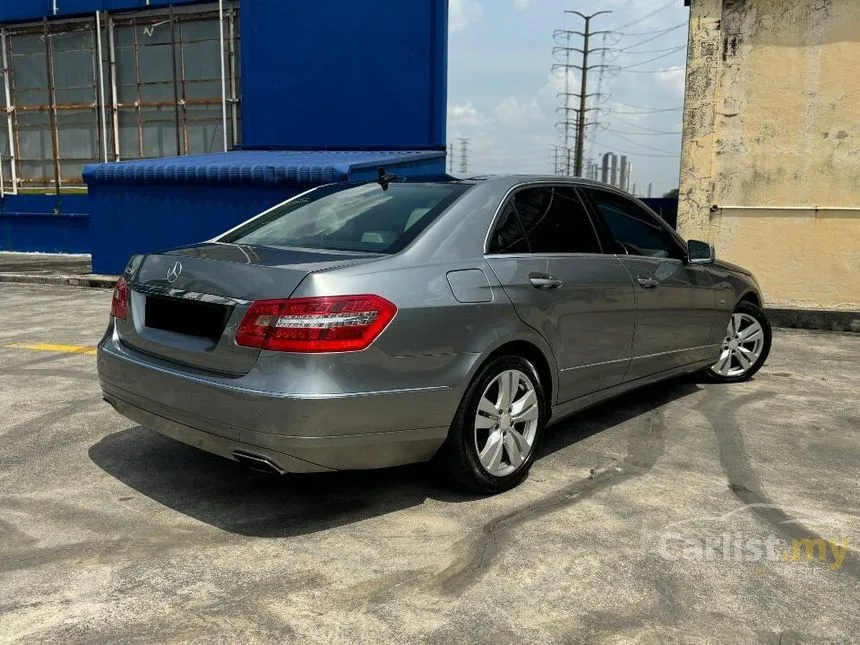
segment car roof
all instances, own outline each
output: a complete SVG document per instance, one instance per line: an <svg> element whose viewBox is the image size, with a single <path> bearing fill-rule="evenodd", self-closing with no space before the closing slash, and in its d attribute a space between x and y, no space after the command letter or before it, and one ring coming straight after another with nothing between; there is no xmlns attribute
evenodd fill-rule
<svg viewBox="0 0 860 645"><path fill-rule="evenodd" d="M543 174L499 174L495 175L482 175L463 178L461 181L478 183L491 182L508 183L513 184L525 182L543 182L560 183L576 185L586 185L607 188L613 188L613 187L598 181L577 177L563 175Z"/></svg>
<svg viewBox="0 0 860 645"><path fill-rule="evenodd" d="M527 183L541 183L564 184L572 186L587 186L613 192L634 200L639 201L635 196L619 188L597 181L573 176L546 174L501 174L497 175L482 175L463 178L455 181L477 185L485 185L497 190L505 191L520 184Z"/></svg>

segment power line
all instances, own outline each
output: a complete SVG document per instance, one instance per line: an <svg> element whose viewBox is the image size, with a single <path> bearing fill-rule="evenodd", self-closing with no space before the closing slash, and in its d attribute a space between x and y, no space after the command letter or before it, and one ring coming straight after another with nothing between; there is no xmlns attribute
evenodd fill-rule
<svg viewBox="0 0 860 645"><path fill-rule="evenodd" d="M676 30L689 24L685 21L668 28L666 28L657 32L651 37L633 44L623 47L625 51L656 40L664 35Z"/></svg>
<svg viewBox="0 0 860 645"><path fill-rule="evenodd" d="M678 135L683 133L681 131L641 132L616 130L606 127L601 130L616 134L620 134L640 136L655 136Z"/></svg>
<svg viewBox="0 0 860 645"><path fill-rule="evenodd" d="M676 51L687 46L686 43L682 45L677 45L670 48L666 48L654 50L646 50L634 52L630 52L630 54L636 55L653 54L667 52ZM619 54L624 55L629 55L625 48L618 49Z"/></svg>
<svg viewBox="0 0 860 645"><path fill-rule="evenodd" d="M634 145L639 146L646 149L674 156L675 153L660 148L656 148L652 146L645 145L619 134L615 134L616 137Z"/></svg>
<svg viewBox="0 0 860 645"><path fill-rule="evenodd" d="M685 69L685 66L673 66L671 67L654 69L650 70L622 70L626 73L637 74L650 74L670 72L681 71Z"/></svg>
<svg viewBox="0 0 860 645"><path fill-rule="evenodd" d="M617 103L615 105L628 108L632 108L635 110L639 110L639 112L620 112L620 114L630 114L628 115L643 114L660 113L664 112L681 111L683 110L683 106L667 108L658 108L647 106L641 106L629 104Z"/></svg>
<svg viewBox="0 0 860 645"><path fill-rule="evenodd" d="M638 23L674 5L677 6L676 0L670 0L652 11L651 12L637 18L629 23L625 24L613 29L613 31L619 31L623 29Z"/></svg>
<svg viewBox="0 0 860 645"><path fill-rule="evenodd" d="M680 158L680 153L676 154L653 154L638 152L640 151L633 152L615 149L614 146L610 146L596 140L596 145L610 149L614 149L616 153L621 153L634 156L653 158Z"/></svg>
<svg viewBox="0 0 860 645"><path fill-rule="evenodd" d="M652 62L669 56L674 53L686 48L688 46L685 44L678 47L672 49L667 52L646 60L631 64L626 66L620 67L619 71L626 71L634 67L647 64Z"/></svg>
<svg viewBox="0 0 860 645"><path fill-rule="evenodd" d="M630 127L639 129L640 131L644 131L649 133L662 134L680 134L682 131L668 131L651 128L627 121L623 119L617 119L620 120L622 125L626 127Z"/></svg>

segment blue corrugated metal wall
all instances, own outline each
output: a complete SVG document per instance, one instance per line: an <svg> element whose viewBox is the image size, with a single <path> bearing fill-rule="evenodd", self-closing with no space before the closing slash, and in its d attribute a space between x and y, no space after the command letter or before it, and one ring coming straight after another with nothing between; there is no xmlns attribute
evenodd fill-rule
<svg viewBox="0 0 860 645"><path fill-rule="evenodd" d="M120 274L132 255L160 250L206 240L228 230L242 221L300 192L299 188L228 187L198 186L174 187L113 185L99 187L93 190L91 215L92 225L92 269L94 273Z"/></svg>
<svg viewBox="0 0 860 645"><path fill-rule="evenodd" d="M447 86L447 0L412 0L385 4L374 0L240 0L243 129L242 148L306 150L443 150L445 145ZM282 191L231 189L231 195L217 189L220 210L197 189L148 187L144 192L147 208L140 208L131 200L124 200L121 208L107 189L104 209L94 214L91 228L77 203L71 211L67 202L48 196L15 210L29 215L4 215L0 249L79 252L91 248L108 254L104 263L94 257L94 270L113 271L123 268L118 258L152 229L146 225L157 209L160 217L169 208L190 208L174 236L168 227L162 228L162 243L147 236L144 250L203 239L288 195ZM147 0L57 0L57 18L89 14L97 10L121 11L147 8ZM53 18L52 0L0 0L0 23ZM202 3L207 0L150 0L148 8ZM111 244L109 236L121 233L132 238ZM160 200L153 196L159 189L165 193ZM127 218L125 225L112 220L118 217Z"/></svg>
<svg viewBox="0 0 860 645"><path fill-rule="evenodd" d="M330 0L323 2L285 2L269 0L254 0L240 3L242 29L243 143L246 147L276 147L288 149L345 149L360 148L382 150L444 148L447 92L447 0L413 0L397 2Z"/></svg>
<svg viewBox="0 0 860 645"><path fill-rule="evenodd" d="M92 269L95 273L116 274L121 272L132 255L203 241L223 232L275 204L316 185L338 181L375 179L380 165L400 176L444 176L444 153L280 152L259 152L241 151L213 155L88 166L83 175L90 186Z"/></svg>
<svg viewBox="0 0 860 645"><path fill-rule="evenodd" d="M89 224L89 204L87 195L8 195L0 199L0 250L82 253L89 253L91 249L91 238Z"/></svg>
<svg viewBox="0 0 860 645"><path fill-rule="evenodd" d="M90 13L97 11L120 11L158 7L173 5L191 4L209 0L150 0L149 4L146 0L56 0L57 11L56 17L66 17ZM1 0L0 5L0 22L27 21L41 20L44 16L50 18L55 16L53 12L53 0Z"/></svg>
<svg viewBox="0 0 860 645"><path fill-rule="evenodd" d="M444 148L446 132L447 72L447 0L413 0L387 3L376 0L329 0L323 1L239 0L241 39L243 129L241 140L244 148L315 149L361 149L382 150ZM100 11L116 11L146 8L146 0L57 0L57 18ZM0 23L53 17L52 0L0 0ZM200 4L200 0L151 0L148 8L171 5Z"/></svg>

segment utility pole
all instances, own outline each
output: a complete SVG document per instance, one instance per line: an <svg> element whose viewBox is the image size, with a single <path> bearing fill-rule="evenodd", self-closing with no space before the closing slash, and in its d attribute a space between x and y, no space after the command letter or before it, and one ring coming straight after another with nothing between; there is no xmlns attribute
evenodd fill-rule
<svg viewBox="0 0 860 645"><path fill-rule="evenodd" d="M447 156L448 158L448 173L453 176L454 168L454 147L453 143L449 143L448 146Z"/></svg>
<svg viewBox="0 0 860 645"><path fill-rule="evenodd" d="M465 176L468 172L468 143L470 140L469 138L461 137L459 138L460 148L460 173Z"/></svg>
<svg viewBox="0 0 860 645"><path fill-rule="evenodd" d="M571 175L570 160L570 140L571 112L576 113L576 139L573 157L573 175L582 177L585 145L586 126L593 124L587 122L587 112L597 108L587 108L588 98L597 95L588 93L588 71L595 69L602 69L607 66L602 62L596 65L589 65L589 54L608 50L606 47L591 47L591 38L599 34L607 35L608 31L591 31L591 20L599 15L612 13L609 11L601 11L588 15L575 11L567 10L564 14L573 14L580 17L584 22L584 31L562 29L553 31L554 41L558 44L553 49L553 54L556 59L559 54L564 54L564 63L553 64L553 71L563 70L565 77L565 89L558 96L562 104L559 108L562 117L559 123L564 129L564 146L568 151L565 174ZM580 74L580 90L578 94L570 92L569 82L571 70L578 70ZM574 35L582 36L583 42L582 48L570 47L570 38ZM582 54L582 65L570 64L570 52ZM575 108L570 106L570 97L578 98L579 107ZM563 45L559 40L563 38Z"/></svg>
<svg viewBox="0 0 860 645"><path fill-rule="evenodd" d="M556 145L557 146L553 146L553 175L560 175L559 154L560 146Z"/></svg>

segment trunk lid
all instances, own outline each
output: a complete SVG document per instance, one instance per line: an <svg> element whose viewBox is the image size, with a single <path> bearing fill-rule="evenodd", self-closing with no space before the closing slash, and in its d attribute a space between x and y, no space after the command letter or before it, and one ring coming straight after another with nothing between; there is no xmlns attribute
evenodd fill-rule
<svg viewBox="0 0 860 645"><path fill-rule="evenodd" d="M252 300L288 298L309 273L371 261L380 257L372 254L290 249L219 243L206 243L160 253L135 257L126 275L130 288L129 314L126 320L116 320L117 331L122 342L143 352L174 362L210 371L236 375L246 374L253 366L261 350L237 345L234 341L237 329Z"/></svg>

